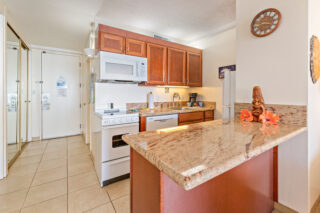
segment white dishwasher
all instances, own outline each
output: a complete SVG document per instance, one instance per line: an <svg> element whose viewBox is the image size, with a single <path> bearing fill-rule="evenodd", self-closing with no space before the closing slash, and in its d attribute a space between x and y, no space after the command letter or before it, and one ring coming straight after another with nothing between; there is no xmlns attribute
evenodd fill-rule
<svg viewBox="0 0 320 213"><path fill-rule="evenodd" d="M146 119L146 131L155 130L172 127L178 126L178 114L172 114L170 115L164 115L148 117Z"/></svg>

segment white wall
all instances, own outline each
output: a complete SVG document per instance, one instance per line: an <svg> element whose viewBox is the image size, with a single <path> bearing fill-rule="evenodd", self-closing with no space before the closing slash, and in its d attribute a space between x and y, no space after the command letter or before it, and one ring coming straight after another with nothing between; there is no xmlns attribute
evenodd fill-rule
<svg viewBox="0 0 320 213"><path fill-rule="evenodd" d="M96 109L104 109L107 103L113 102L115 108L120 108L124 109L126 107L126 103L147 103L147 93L152 92L154 96L154 102L167 102L172 101L173 93L177 91L180 95L181 99L187 101L189 97L188 89L184 88L170 88L169 93L165 93L165 88L159 87L151 87L139 86L136 84L124 84L102 83L96 83L95 90L95 105Z"/></svg>
<svg viewBox="0 0 320 213"><path fill-rule="evenodd" d="M252 89L254 85L260 85L264 95L266 103L305 105L307 104L307 82L306 73L308 57L307 52L308 50L307 1L295 0L254 0L241 0L237 2L237 41L237 79L237 102L251 102L252 97ZM250 32L250 25L253 18L257 13L266 8L276 8L282 12L282 22L276 32L265 38L258 38L253 36Z"/></svg>
<svg viewBox="0 0 320 213"><path fill-rule="evenodd" d="M313 84L308 70L307 72L308 76L308 140L309 148L308 146L309 168L309 207L311 208L316 200L320 194L320 130L319 132L320 115L319 111L320 107L320 84L319 80L316 84ZM320 5L320 0L309 0L309 33L308 40L310 41L311 36L315 35L320 39L320 15L319 11Z"/></svg>
<svg viewBox="0 0 320 213"><path fill-rule="evenodd" d="M284 0L280 1L276 0L239 0L237 3L237 68L237 89L236 102L252 102L252 90L253 86L257 85L261 86L265 101L265 103L274 104L307 105L308 83L307 76L308 70L308 1L294 0ZM307 165L308 163L308 150L307 133L289 141L284 144L279 146L279 202L291 208L303 213L308 211L307 193L308 183ZM250 25L252 20L258 12L267 8L276 8L281 11L283 18L278 30L269 36L264 38L258 38L253 36L250 32Z"/></svg>
<svg viewBox="0 0 320 213"><path fill-rule="evenodd" d="M236 63L236 28L233 28L218 34L201 40L190 44L189 45L202 49L203 49L203 88L198 88L192 89L193 92L197 92L200 96L199 100L212 101L216 102L215 118L218 119L222 118L222 92L223 80L218 78L218 71L219 67L223 66L232 65Z"/></svg>

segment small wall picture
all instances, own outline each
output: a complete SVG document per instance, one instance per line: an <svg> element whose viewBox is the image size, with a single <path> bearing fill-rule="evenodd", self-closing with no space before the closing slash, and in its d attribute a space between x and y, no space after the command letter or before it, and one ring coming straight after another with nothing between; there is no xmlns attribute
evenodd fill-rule
<svg viewBox="0 0 320 213"><path fill-rule="evenodd" d="M227 71L236 71L236 65L228 65L230 66L219 67L219 79L224 79L224 72Z"/></svg>

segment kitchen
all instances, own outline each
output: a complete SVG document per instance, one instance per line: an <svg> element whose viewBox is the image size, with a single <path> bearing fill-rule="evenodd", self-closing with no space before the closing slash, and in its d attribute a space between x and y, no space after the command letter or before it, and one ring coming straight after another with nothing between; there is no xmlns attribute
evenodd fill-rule
<svg viewBox="0 0 320 213"><path fill-rule="evenodd" d="M11 162L7 163L7 142L1 148L1 177L8 176L0 181L0 212L45 212L51 209L55 212L205 212L232 212L237 205L240 212L295 212L316 212L319 193L319 173L317 167L320 157L317 147L317 105L319 97L317 85L311 82L309 67L311 35L317 34L316 0L300 1L225 1L183 2L158 2L136 1L130 4L125 1L71 1L53 3L35 0L29 5L16 0L1 4L2 13L17 38L17 47L28 49L29 63L28 98L21 89L24 81L19 75L24 74L23 65L11 66L18 73L16 90L10 92L12 107L8 113L15 114L16 122L7 123L6 116L2 119L8 130L15 124L16 131L7 132L18 145ZM258 123L238 124L242 109L251 109L253 86L260 86L262 91L258 103L269 112L279 115L279 124L266 129ZM264 37L254 35L254 28L250 29L254 20L260 20L258 14L268 8L277 8L282 17L273 31ZM241 175L244 182L234 179L224 182L225 175L244 171L247 165L259 165L251 176ZM228 185L244 186L246 181L261 180L247 185L251 190L263 192L264 196L249 193L248 188L236 188L245 193L235 197ZM219 203L219 198L210 187L216 187L223 194L224 202ZM214 200L214 206L208 205L207 199ZM6 138L5 127L0 137ZM3 78L4 85L8 84L5 74ZM27 139L20 139L25 131ZM21 116L25 108L27 117ZM46 37L37 32L47 32ZM19 103L25 98L26 104ZM79 4L79 8L74 8L74 4ZM60 23L59 16L65 21ZM3 31L10 31L4 26Z"/></svg>

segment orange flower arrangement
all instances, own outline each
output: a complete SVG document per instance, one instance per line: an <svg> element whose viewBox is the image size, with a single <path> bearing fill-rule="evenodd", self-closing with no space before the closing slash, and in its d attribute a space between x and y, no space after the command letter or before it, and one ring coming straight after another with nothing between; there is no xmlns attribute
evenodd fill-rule
<svg viewBox="0 0 320 213"><path fill-rule="evenodd" d="M245 121L249 122L253 121L253 117L251 112L247 109L243 109L242 111L241 109L241 113L240 117L241 121Z"/></svg>
<svg viewBox="0 0 320 213"><path fill-rule="evenodd" d="M269 111L265 111L264 113L260 115L260 119L261 123L268 125L277 125L280 119L278 115L274 114L273 113Z"/></svg>

